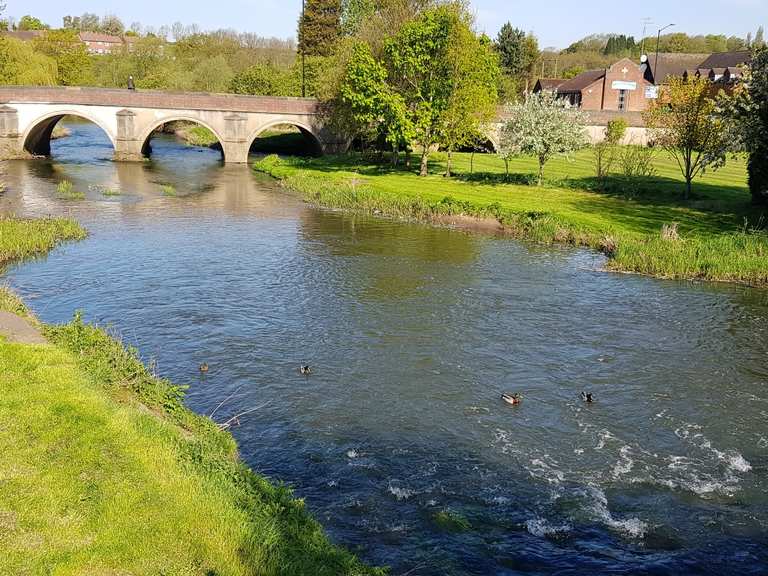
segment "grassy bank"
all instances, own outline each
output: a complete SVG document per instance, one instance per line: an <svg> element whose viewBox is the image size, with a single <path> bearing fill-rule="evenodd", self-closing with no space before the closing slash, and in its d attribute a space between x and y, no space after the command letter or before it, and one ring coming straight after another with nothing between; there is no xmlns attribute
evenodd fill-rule
<svg viewBox="0 0 768 576"><path fill-rule="evenodd" d="M558 158L547 165L547 184L540 188L532 184L536 165L532 159L517 159L510 163L510 176L506 178L504 163L495 155L454 154L455 178L443 178L444 156L436 153L431 164L433 175L422 179L412 171L364 161L357 155L305 159L268 157L257 163L255 168L282 180L285 186L303 195L309 201L322 205L424 220L457 215L496 219L513 235L539 242L560 242L600 249L609 256L609 268L669 278L702 279L768 285L768 233L759 229L762 216L750 203L743 160L732 160L724 169L707 175L695 184L693 199L683 202L683 183L674 160L659 153L654 160L655 175L641 178L611 177L601 184L594 178L590 151L578 153L573 161Z"/></svg>
<svg viewBox="0 0 768 576"><path fill-rule="evenodd" d="M62 241L83 239L86 235L86 231L75 221L62 218L28 219L9 217L0 217L0 268L15 260L44 254L48 252L58 243Z"/></svg>
<svg viewBox="0 0 768 576"><path fill-rule="evenodd" d="M183 406L183 389L151 373L132 351L104 331L82 322L78 316L67 325L46 326L33 319L19 297L0 287L0 309L28 318L48 338L49 345L15 344L0 336L0 569L0 574L145 574L217 576L258 575L358 575L383 573L363 566L352 554L331 544L322 529L288 488L274 485L248 469L240 460L233 437L210 419L193 413ZM30 221L0 220L0 254L7 260L43 253L58 241L83 237L84 231L71 221Z"/></svg>

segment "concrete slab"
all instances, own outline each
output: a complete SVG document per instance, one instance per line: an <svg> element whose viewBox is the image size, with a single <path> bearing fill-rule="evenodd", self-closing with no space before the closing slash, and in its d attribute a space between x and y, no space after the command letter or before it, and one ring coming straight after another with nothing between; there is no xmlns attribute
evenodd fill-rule
<svg viewBox="0 0 768 576"><path fill-rule="evenodd" d="M47 341L36 327L35 327L28 321L10 312L0 311L0 334L12 342L28 344L45 344Z"/></svg>

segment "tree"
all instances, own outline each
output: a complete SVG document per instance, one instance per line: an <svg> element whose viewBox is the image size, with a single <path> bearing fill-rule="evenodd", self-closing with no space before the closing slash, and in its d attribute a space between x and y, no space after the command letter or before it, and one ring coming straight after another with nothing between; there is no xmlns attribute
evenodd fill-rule
<svg viewBox="0 0 768 576"><path fill-rule="evenodd" d="M668 152L675 158L686 181L685 194L686 201L690 197L693 179L709 168L715 170L724 165L727 151L729 147L728 128L720 117L715 115L715 104L711 97L711 86L707 78L694 78L686 80L675 76L643 115L648 129L650 129L652 140Z"/></svg>
<svg viewBox="0 0 768 576"><path fill-rule="evenodd" d="M377 8L377 4L376 0L342 0L341 19L341 28L344 34L348 36L355 36L359 31L366 19L371 17L375 12Z"/></svg>
<svg viewBox="0 0 768 576"><path fill-rule="evenodd" d="M207 92L224 92L228 85L234 75L224 56L220 55L215 57L206 59L199 62L194 68L194 82L193 87L195 90Z"/></svg>
<svg viewBox="0 0 768 576"><path fill-rule="evenodd" d="M529 96L525 102L508 107L507 120L501 131L501 149L506 156L532 155L536 157L539 163L538 184L542 184L545 164L555 155L568 155L584 146L587 140L585 130L583 126L584 116L576 110L566 108L563 102L547 92Z"/></svg>
<svg viewBox="0 0 768 576"><path fill-rule="evenodd" d="M25 15L20 18L18 25L18 30L27 31L36 30L40 30L49 29L50 27L44 23L38 18L34 17L30 15Z"/></svg>
<svg viewBox="0 0 768 576"><path fill-rule="evenodd" d="M100 22L100 28L103 33L116 36L121 36L125 29L123 22L115 15L108 14L103 17Z"/></svg>
<svg viewBox="0 0 768 576"><path fill-rule="evenodd" d="M330 55L341 34L341 0L306 0L303 16L300 18L298 35L299 39L299 50L302 54L312 56L326 56Z"/></svg>
<svg viewBox="0 0 768 576"><path fill-rule="evenodd" d="M268 63L260 63L249 67L236 74L229 83L229 91L238 94L284 96L294 95L285 90L289 84L286 73L280 70Z"/></svg>
<svg viewBox="0 0 768 576"><path fill-rule="evenodd" d="M91 62L85 46L79 39L76 32L72 30L53 30L35 39L34 46L37 51L52 58L56 61L58 74L57 83L66 86L71 86L87 84L92 78Z"/></svg>
<svg viewBox="0 0 768 576"><path fill-rule="evenodd" d="M503 70L518 87L518 91L527 85L533 74L535 65L540 55L536 38L531 33L527 34L522 30L514 27L508 22L501 27L495 42L495 47L499 55L499 60Z"/></svg>
<svg viewBox="0 0 768 576"><path fill-rule="evenodd" d="M763 49L766 45L764 38L764 30L763 26L760 26L757 31L751 46L754 49Z"/></svg>
<svg viewBox="0 0 768 576"><path fill-rule="evenodd" d="M477 68L490 65L486 55L488 47L471 31L469 16L460 3L448 3L422 12L418 18L405 24L397 34L385 43L385 60L390 83L403 100L408 118L413 127L416 141L422 149L420 174L425 177L428 173L428 159L431 149L442 141L451 123L449 110L453 107L460 91L467 90L466 85L484 76ZM496 88L495 83L479 85L476 90L494 95ZM464 52L459 58L457 50Z"/></svg>
<svg viewBox="0 0 768 576"><path fill-rule="evenodd" d="M54 59L39 53L35 51L30 43L17 40L13 38L0 37L0 84L13 85L35 85L52 86L57 84L57 65Z"/></svg>
<svg viewBox="0 0 768 576"><path fill-rule="evenodd" d="M736 140L734 148L747 151L749 155L747 165L749 186L754 204L768 205L768 47L755 52L745 75L744 82L737 86L732 94L721 93L718 98L718 115L731 122L732 132Z"/></svg>
<svg viewBox="0 0 768 576"><path fill-rule="evenodd" d="M482 36L478 39L469 27L459 27L453 36L448 56L453 84L440 128L440 142L447 151L446 177L451 177L452 161L452 152L477 140L483 130L483 126L491 121L496 114L496 107L498 96L496 89L499 72L498 58L488 37Z"/></svg>

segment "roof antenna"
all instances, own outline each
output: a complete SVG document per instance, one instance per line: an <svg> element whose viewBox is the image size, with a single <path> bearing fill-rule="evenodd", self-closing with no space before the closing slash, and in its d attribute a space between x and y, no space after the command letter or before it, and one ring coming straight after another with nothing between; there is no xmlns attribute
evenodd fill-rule
<svg viewBox="0 0 768 576"><path fill-rule="evenodd" d="M642 19L643 29L641 40L641 48L640 52L642 57L645 53L644 47L645 43L647 28L649 25L653 23L653 18L647 17Z"/></svg>

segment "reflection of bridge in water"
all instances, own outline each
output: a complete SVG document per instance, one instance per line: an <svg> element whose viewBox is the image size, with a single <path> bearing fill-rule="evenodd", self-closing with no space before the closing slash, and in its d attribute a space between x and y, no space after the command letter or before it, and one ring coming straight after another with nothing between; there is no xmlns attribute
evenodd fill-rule
<svg viewBox="0 0 768 576"><path fill-rule="evenodd" d="M113 145L115 160L140 162L149 152L149 141L153 132L166 123L181 120L197 123L211 130L221 144L224 161L230 163L246 163L252 142L264 131L278 125L290 125L299 129L305 137L312 141L318 152L336 152L346 148L346 143L328 128L319 102L313 99L194 93L174 93L91 88L0 87L0 159L23 158L49 155L51 134L57 122L65 116L75 116L91 121L102 128Z"/></svg>

